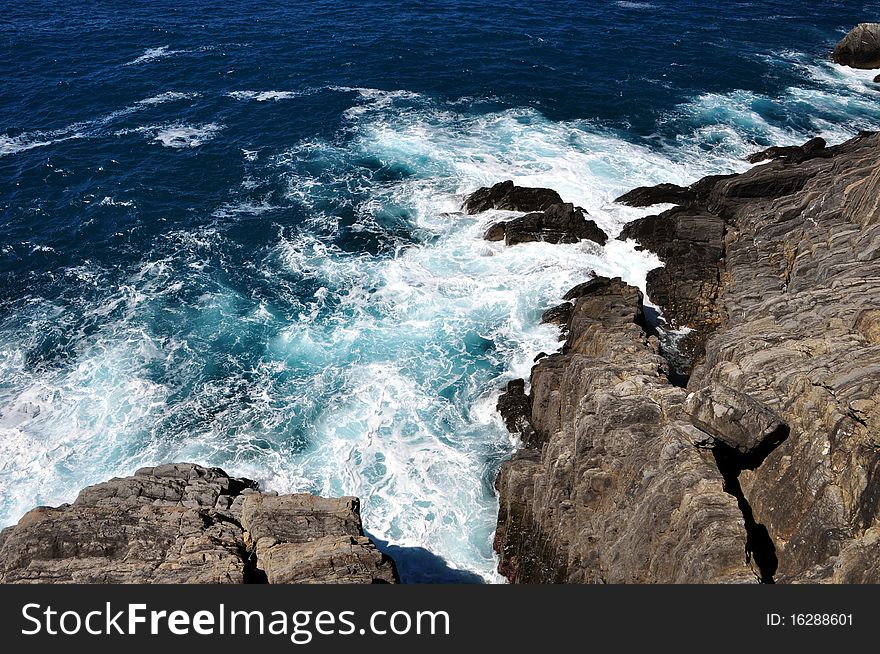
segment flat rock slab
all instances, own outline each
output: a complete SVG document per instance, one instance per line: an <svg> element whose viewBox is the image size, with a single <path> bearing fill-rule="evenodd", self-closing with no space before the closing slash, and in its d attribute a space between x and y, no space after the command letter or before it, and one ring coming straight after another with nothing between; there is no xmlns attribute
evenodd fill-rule
<svg viewBox="0 0 880 654"><path fill-rule="evenodd" d="M260 492L252 480L231 477L220 469L185 463L143 468L130 477L115 479L83 489L73 504L53 508L40 506L26 514L16 526L0 531L0 583L271 583L396 583L397 575L394 563L363 534L357 497L330 499L305 494L280 496Z"/></svg>

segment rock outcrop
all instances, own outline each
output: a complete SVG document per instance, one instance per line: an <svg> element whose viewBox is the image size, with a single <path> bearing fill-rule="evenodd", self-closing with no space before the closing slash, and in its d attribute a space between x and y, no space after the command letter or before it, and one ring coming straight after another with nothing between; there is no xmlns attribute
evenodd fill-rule
<svg viewBox="0 0 880 654"><path fill-rule="evenodd" d="M525 447L504 464L496 481L500 506L495 545L500 557L499 571L513 582L644 583L748 582L756 579L746 560L746 532L736 499L723 491L724 481L710 451L695 445L711 437L678 418L687 393L667 382L664 359L657 354L657 339L646 332L640 292L617 279L598 278L577 291L563 352L542 358L532 370L529 425L535 430Z"/></svg>
<svg viewBox="0 0 880 654"><path fill-rule="evenodd" d="M743 174L708 178L688 187L643 189L629 199L639 204L679 198L679 207L629 224L623 234L657 253L667 265L648 277L648 293L672 323L695 330L694 365L684 390L668 383L666 366L642 314L638 292L617 280L593 279L570 292L568 313L558 308L549 315L568 335L560 353L540 359L532 370L527 421L535 433L498 475L500 510L496 544L502 572L515 582L742 581L751 573L763 582L880 583L880 133L865 133L838 146L771 150L758 158L770 161Z"/></svg>
<svg viewBox="0 0 880 654"><path fill-rule="evenodd" d="M503 210L529 212L543 211L552 205L562 203L562 199L556 191L544 188L520 187L514 185L513 181L508 180L496 184L491 187L482 187L467 197L464 203L464 208L468 215L490 210Z"/></svg>
<svg viewBox="0 0 880 654"><path fill-rule="evenodd" d="M39 507L26 514L17 525L0 531L0 583L374 583L396 583L397 575L394 564L363 534L357 497L330 499L303 494L278 496L259 492L255 481L230 477L219 468L206 468L193 464L170 464L138 470L132 477L114 479L82 490L74 503L55 508Z"/></svg>
<svg viewBox="0 0 880 654"><path fill-rule="evenodd" d="M880 23L862 23L853 28L837 45L832 54L833 61L839 64L861 69L873 69L880 68Z"/></svg>
<svg viewBox="0 0 880 654"><path fill-rule="evenodd" d="M588 239L603 245L607 242L607 235L594 221L586 218L584 210L569 203L557 203L550 206L543 211L535 212L507 221L501 221L490 226L485 235L486 239L492 241L504 240L507 246L528 242L542 241L553 243L574 243L584 239Z"/></svg>
<svg viewBox="0 0 880 654"><path fill-rule="evenodd" d="M715 305L720 285L721 263L725 253L725 224L721 218L691 204L687 207L676 207L660 214L640 219L626 225L620 234L619 239L634 239L644 248L655 252L665 265L649 272L647 276L647 289L652 300L664 308L664 318L674 328L686 327L693 329L677 345L689 361L702 355L706 334L716 327L721 319Z"/></svg>

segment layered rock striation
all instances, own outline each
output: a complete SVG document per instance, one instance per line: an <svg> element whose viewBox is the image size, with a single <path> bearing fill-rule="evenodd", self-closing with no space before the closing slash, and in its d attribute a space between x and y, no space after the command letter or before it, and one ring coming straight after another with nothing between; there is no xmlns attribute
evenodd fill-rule
<svg viewBox="0 0 880 654"><path fill-rule="evenodd" d="M82 490L73 504L32 509L17 524L0 532L0 583L396 583L396 566L363 534L357 497L330 499L303 494L281 496L260 492L255 481L231 477L218 468L206 468L193 464L170 464L138 470L132 477L114 479Z"/></svg>
<svg viewBox="0 0 880 654"><path fill-rule="evenodd" d="M814 140L796 148L771 148L752 158L767 162L742 174L707 178L692 185L636 189L619 200L642 206L671 202L677 207L627 225L622 235L657 253L666 265L648 275L648 293L671 325L692 330L684 344L693 364L683 389L668 382L668 367L643 312L639 292L619 280L593 279L544 316L562 327L566 339L560 353L539 359L516 401L501 403L509 429L525 432L524 447L503 466L497 480L500 506L496 544L502 573L514 582L880 582L880 134L866 133L833 148Z"/></svg>

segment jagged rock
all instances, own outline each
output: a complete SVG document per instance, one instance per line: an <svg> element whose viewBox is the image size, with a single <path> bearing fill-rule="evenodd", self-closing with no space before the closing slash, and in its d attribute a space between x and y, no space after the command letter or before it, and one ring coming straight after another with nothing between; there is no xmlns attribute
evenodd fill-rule
<svg viewBox="0 0 880 654"><path fill-rule="evenodd" d="M692 206L674 208L659 215L646 217L627 224L619 236L621 240L634 239L644 248L655 252L666 265L648 272L647 287L651 299L663 307L665 320L674 328L688 327L694 330L679 343L679 348L686 357L694 359L702 356L706 335L718 324L720 317L716 309L716 298L719 291L719 267L724 256L724 220L704 210Z"/></svg>
<svg viewBox="0 0 880 654"><path fill-rule="evenodd" d="M731 175L716 175L705 177L687 187L683 187L673 184L665 183L648 187L639 187L619 197L615 201L629 206L642 207L668 203L685 206L697 203L704 203L716 184L733 176Z"/></svg>
<svg viewBox="0 0 880 654"><path fill-rule="evenodd" d="M645 207L657 204L686 204L696 199L696 195L690 188L668 183L665 183L650 187L638 187L617 198L615 202L635 207Z"/></svg>
<svg viewBox="0 0 880 654"><path fill-rule="evenodd" d="M526 242L543 241L553 243L573 243L583 239L591 240L603 245L607 242L607 235L598 227L594 221L586 218L582 209L570 203L558 203L550 206L544 211L535 212L507 221L502 221L491 226L484 235L487 240L504 240L508 246Z"/></svg>
<svg viewBox="0 0 880 654"><path fill-rule="evenodd" d="M524 444L529 445L533 440L535 434L530 421L531 411L531 403L530 398L525 392L525 381L521 379L516 379L509 382L504 393L499 396L496 408L501 415L509 432L521 434Z"/></svg>
<svg viewBox="0 0 880 654"><path fill-rule="evenodd" d="M335 582L360 583L396 580L394 564L363 536L356 498L327 499L309 495L275 496L258 492L255 481L231 477L219 468L206 468L193 464L170 464L138 470L132 477L119 478L83 489L73 504L53 508L39 507L26 514L17 525L0 533L0 583L244 583L268 580L273 583L303 582L324 583Z"/></svg>
<svg viewBox="0 0 880 654"><path fill-rule="evenodd" d="M737 453L744 468L761 463L766 456L789 436L790 428L777 413L745 393L723 385L713 385L690 394L683 407L693 424L712 436L713 441L720 442ZM703 442L698 445L706 445L711 443Z"/></svg>
<svg viewBox="0 0 880 654"><path fill-rule="evenodd" d="M861 23L854 28L837 44L832 55L833 62L855 68L866 69L880 68L880 23Z"/></svg>
<svg viewBox="0 0 880 654"><path fill-rule="evenodd" d="M873 82L876 84L880 84L880 74L878 74L878 75L874 77Z"/></svg>
<svg viewBox="0 0 880 654"><path fill-rule="evenodd" d="M612 283L621 282L620 278L616 278L610 279L606 277L598 276L587 281L577 285L568 291L563 297L564 300L569 301L575 300L580 297L607 289Z"/></svg>
<svg viewBox="0 0 880 654"><path fill-rule="evenodd" d="M243 504L241 521L246 545L256 554L255 569L266 576L269 583L363 583L367 580L371 583L396 583L395 568L376 551L370 540L363 535L359 513L359 500L353 497L330 499L303 494L280 496L254 494L246 497Z"/></svg>
<svg viewBox="0 0 880 654"><path fill-rule="evenodd" d="M469 215L493 209L528 212L543 211L552 205L562 203L562 199L557 192L550 189L514 186L513 181L508 180L496 184L491 187L482 187L467 197L464 203L464 208Z"/></svg>
<svg viewBox="0 0 880 654"><path fill-rule="evenodd" d="M501 241L505 239L506 223L504 222L499 222L491 225L484 234L484 239L490 241Z"/></svg>
<svg viewBox="0 0 880 654"><path fill-rule="evenodd" d="M808 158L823 155L826 147L826 142L822 137L817 137L809 140L801 146L774 146L748 156L746 159L749 163L758 163L764 161L776 159L784 159L791 162L798 162L806 160Z"/></svg>
<svg viewBox="0 0 880 654"><path fill-rule="evenodd" d="M557 324L564 327L569 323L573 312L574 305L570 302L564 302L543 312L541 318L541 324Z"/></svg>
<svg viewBox="0 0 880 654"><path fill-rule="evenodd" d="M673 583L754 581L755 576L746 563L746 533L736 499L723 491L723 479L710 452L693 447L694 427L673 417L678 415L686 393L667 382L655 339L645 334L640 292L617 279L595 278L588 293L578 294L564 353L542 358L532 370L531 421L536 433L532 443L503 465L496 482L500 504L495 546L500 558L499 571L513 582Z"/></svg>
<svg viewBox="0 0 880 654"><path fill-rule="evenodd" d="M735 581L748 577L742 555L748 553L748 567L762 582L880 582L880 201L880 134L864 133L844 144L812 150L816 157L790 153L742 174L707 178L688 187L695 193L684 206L630 224L623 232L659 254L667 266L648 275L648 291L667 319L697 329L706 354L689 376L691 395L667 382L667 368L645 323L636 292L618 280L594 279L573 289L565 298L574 302L562 351L539 359L530 378L532 444L504 464L496 482L500 503L496 542L501 572L514 582Z"/></svg>

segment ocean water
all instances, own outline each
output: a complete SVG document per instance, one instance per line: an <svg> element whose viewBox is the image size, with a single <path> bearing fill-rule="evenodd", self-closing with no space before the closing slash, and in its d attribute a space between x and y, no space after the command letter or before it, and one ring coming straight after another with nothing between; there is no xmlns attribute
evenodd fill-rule
<svg viewBox="0 0 880 654"><path fill-rule="evenodd" d="M610 234L646 212L613 205L613 198L638 184L691 182L706 174L745 170L744 155L768 145L798 143L819 134L833 143L880 124L880 92L872 72L847 70L826 61L831 47L855 22L878 18L876 2L576 2L569 0L492 4L460 0L328 2L130 2L125 10L97 2L42 2L4 6L0 42L0 506L0 525L12 524L34 505L73 501L79 488L153 463L184 460L217 465L278 491L360 495L366 530L396 557L407 581L498 581L491 544L497 509L493 483L499 465L518 445L493 411L499 390L509 379L527 375L535 354L558 347L556 330L539 324L540 313L592 272L621 277L638 286L658 260L624 242L505 246L481 240L482 230L500 214L464 216L458 210L467 192L503 179L551 187L584 208Z"/></svg>

